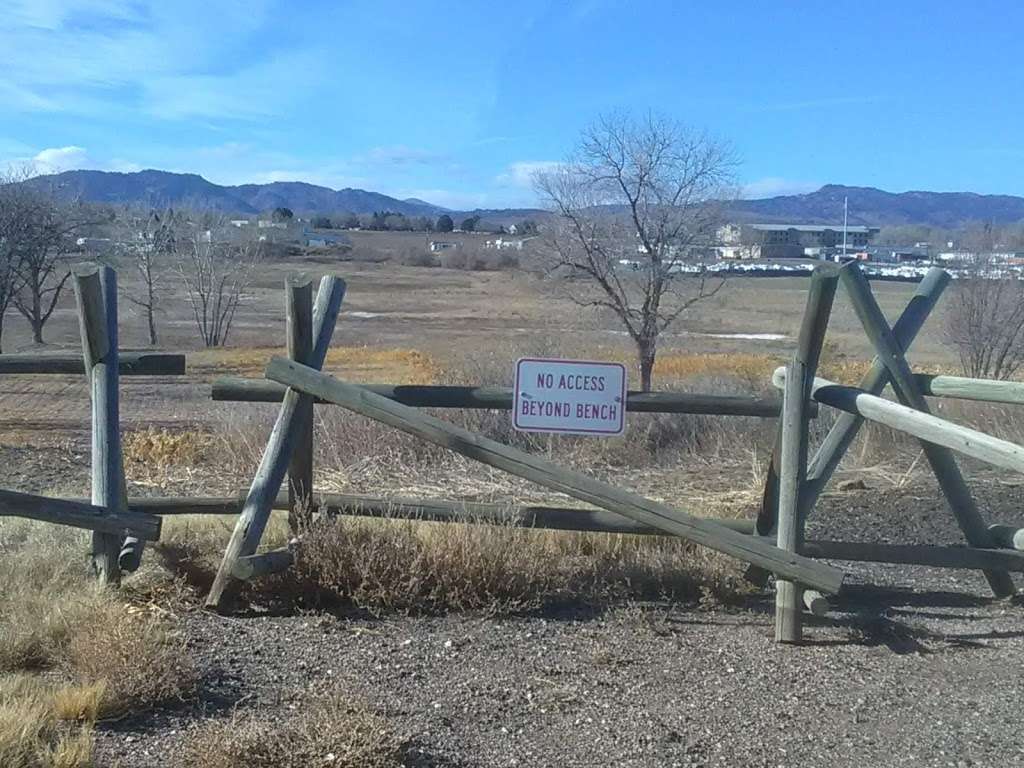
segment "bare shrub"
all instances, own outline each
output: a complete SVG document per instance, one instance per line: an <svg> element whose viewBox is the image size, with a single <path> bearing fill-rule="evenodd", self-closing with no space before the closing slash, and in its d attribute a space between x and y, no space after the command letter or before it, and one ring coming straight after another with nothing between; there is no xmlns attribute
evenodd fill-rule
<svg viewBox="0 0 1024 768"><path fill-rule="evenodd" d="M1003 276L991 267L983 264L956 280L948 313L945 331L946 339L957 351L964 374L976 378L1010 379L1019 369L1024 361L1024 281L1015 276Z"/></svg>
<svg viewBox="0 0 1024 768"><path fill-rule="evenodd" d="M436 267L440 264L433 254L421 248L409 247L402 252L400 259L400 263L406 266L417 267Z"/></svg>
<svg viewBox="0 0 1024 768"><path fill-rule="evenodd" d="M386 719L344 695L334 694L309 701L283 719L275 713L237 715L226 720L210 721L189 737L181 761L185 768L305 768L316 765L330 765L336 768L400 768L405 765L406 741L395 732Z"/></svg>
<svg viewBox="0 0 1024 768"><path fill-rule="evenodd" d="M71 675L82 685L104 685L101 706L102 716L112 716L130 712L137 712L168 701L179 700L192 690L197 678L196 670L182 643L169 633L164 623L155 617L130 612L121 605L112 605L75 630L69 644L67 662Z"/></svg>
<svg viewBox="0 0 1024 768"><path fill-rule="evenodd" d="M446 249L440 252L439 261L441 267L447 269L452 269L463 270L467 268L470 262L470 259L464 248L459 247Z"/></svg>
<svg viewBox="0 0 1024 768"><path fill-rule="evenodd" d="M205 347L218 347L226 344L236 312L253 276L256 266L263 256L264 244L229 227L218 217L205 214L182 226L183 232L174 240L178 260L177 269L184 283L197 328Z"/></svg>

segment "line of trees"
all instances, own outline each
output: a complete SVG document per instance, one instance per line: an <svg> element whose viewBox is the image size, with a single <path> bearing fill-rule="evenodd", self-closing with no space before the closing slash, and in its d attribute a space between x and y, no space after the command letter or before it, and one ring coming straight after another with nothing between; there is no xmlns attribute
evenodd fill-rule
<svg viewBox="0 0 1024 768"><path fill-rule="evenodd" d="M385 211L366 214L358 214L345 212L332 215L317 215L312 217L310 222L313 227L319 229L358 229L376 231L452 232L456 229L457 223L450 214L442 214L435 218L424 216L407 216L403 214ZM488 222L478 215L472 215L462 219L458 224L458 228L465 232L505 233L508 228L495 222ZM538 229L535 221L527 219L519 222L515 225L516 234L536 234Z"/></svg>

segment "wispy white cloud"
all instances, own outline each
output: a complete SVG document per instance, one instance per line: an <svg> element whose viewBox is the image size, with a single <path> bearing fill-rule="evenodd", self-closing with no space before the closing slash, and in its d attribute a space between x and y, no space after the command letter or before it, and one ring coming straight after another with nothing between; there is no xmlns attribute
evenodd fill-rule
<svg viewBox="0 0 1024 768"><path fill-rule="evenodd" d="M67 146L63 147L43 149L32 157L29 162L37 174L50 174L75 169L85 168L91 165L88 154L84 148L77 146Z"/></svg>
<svg viewBox="0 0 1024 768"><path fill-rule="evenodd" d="M554 169L561 165L560 161L540 160L532 160L530 161L519 161L509 164L506 169L495 177L494 182L500 186L517 188L521 190L532 189L536 174Z"/></svg>
<svg viewBox="0 0 1024 768"><path fill-rule="evenodd" d="M817 182L797 180L780 177L764 177L747 183L742 186L742 196L746 198L757 198L787 195L803 194L817 190L821 187L823 183Z"/></svg>

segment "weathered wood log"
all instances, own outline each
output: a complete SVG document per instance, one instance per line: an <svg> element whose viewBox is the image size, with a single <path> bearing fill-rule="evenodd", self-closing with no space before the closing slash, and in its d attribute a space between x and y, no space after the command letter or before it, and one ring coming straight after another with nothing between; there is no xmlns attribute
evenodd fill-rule
<svg viewBox="0 0 1024 768"><path fill-rule="evenodd" d="M567 470L543 459L493 441L367 391L283 358L274 358L267 368L267 377L320 397L367 417L377 420L420 438L486 464L600 507L765 568L777 574L829 593L837 592L842 583L842 573L832 568L824 568L798 555L784 552L751 536L746 536L574 471Z"/></svg>
<svg viewBox="0 0 1024 768"><path fill-rule="evenodd" d="M144 540L159 540L161 525L160 517L136 510L114 511L109 512L106 508L81 501L50 498L7 490L0 490L0 516L13 516L85 529L117 537L118 541L127 531Z"/></svg>
<svg viewBox="0 0 1024 768"><path fill-rule="evenodd" d="M804 492L806 498L802 503L801 513L806 517L810 514L816 501L831 478L843 457L855 438L863 422L862 418L855 414L843 413L837 419L809 463L807 483ZM893 334L901 350L906 351L911 345L950 281L950 273L936 267L929 270L895 325ZM860 389L874 395L880 395L891 378L886 367L876 356L860 384Z"/></svg>
<svg viewBox="0 0 1024 768"><path fill-rule="evenodd" d="M807 557L836 560L889 563L958 569L1007 571L1024 572L1024 553L1016 550L976 548L961 546L905 545L852 542L822 541L806 541L800 552Z"/></svg>
<svg viewBox="0 0 1024 768"><path fill-rule="evenodd" d="M75 267L73 283L76 296L83 351L84 370L88 372L91 390L92 434L91 457L91 500L94 505L106 508L112 515L126 511L126 499L123 493L124 479L120 441L119 416L116 281L116 275L110 267L85 264ZM101 583L115 585L120 582L119 560L124 538L121 533L94 532L92 551L93 569Z"/></svg>
<svg viewBox="0 0 1024 768"><path fill-rule="evenodd" d="M995 546L1018 550L1024 550L1024 528L1001 524L993 524L988 527L992 539Z"/></svg>
<svg viewBox="0 0 1024 768"><path fill-rule="evenodd" d="M311 501L312 510L328 516L348 516L405 519L439 522L488 523L538 529L635 535L664 535L663 531L602 509L592 509L539 505L513 505L438 499L388 498L314 492ZM168 497L160 498L134 497L129 499L129 509L156 515L232 515L240 512L245 500L245 493L235 497ZM714 522L735 531L748 534L753 532L754 521L747 519L709 518ZM274 509L285 510L289 508L289 500L286 494L278 494L273 504Z"/></svg>
<svg viewBox="0 0 1024 768"><path fill-rule="evenodd" d="M798 336L794 359L800 362L807 372L808 377L812 377L817 368L838 283L838 269L833 265L822 265L815 268L809 286L806 306ZM775 528L779 502L779 480L782 432L782 423L777 424L776 437L766 475L761 508L758 517L758 533L768 536Z"/></svg>
<svg viewBox="0 0 1024 768"><path fill-rule="evenodd" d="M815 590L808 589L803 591L803 603L807 610L813 615L819 617L826 615L830 609L829 600L819 592Z"/></svg>
<svg viewBox="0 0 1024 768"><path fill-rule="evenodd" d="M900 402L908 407L926 414L930 413L928 403L914 379L912 371L899 344L875 299L866 277L856 264L852 263L843 268L841 278L864 330L875 348L878 358L888 369L892 385ZM950 448L922 440L921 445L924 454L968 543L975 547L990 547L994 543ZM1010 574L989 570L984 575L996 597L1007 597L1016 593ZM1023 460L1024 450L1017 449Z"/></svg>
<svg viewBox="0 0 1024 768"><path fill-rule="evenodd" d="M232 567L232 577L241 580L250 580L284 571L288 569L294 562L294 555L289 549L282 549L268 552L240 557Z"/></svg>
<svg viewBox="0 0 1024 768"><path fill-rule="evenodd" d="M813 383L811 395L817 402L906 433L927 443L943 447L1003 468L1024 472L1024 448L1016 444L874 395L869 394L859 389L838 384L818 376ZM786 375L784 366L774 371L773 382L780 389L784 384Z"/></svg>
<svg viewBox="0 0 1024 768"><path fill-rule="evenodd" d="M0 374L71 375L86 373L85 366L81 357L70 355L54 355L26 353L0 355ZM120 352L118 362L120 376L174 376L185 374L186 356L181 354L142 352Z"/></svg>
<svg viewBox="0 0 1024 768"><path fill-rule="evenodd" d="M230 582L235 564L239 557L255 553L274 502L285 476L291 457L297 433L302 423L298 415L302 393L290 389L285 395L277 418L245 502L206 602L206 607L220 609L224 607L225 592ZM315 338L311 361L318 369L324 362L345 291L345 282L336 276L326 276L321 281L314 309Z"/></svg>
<svg viewBox="0 0 1024 768"><path fill-rule="evenodd" d="M804 410L807 370L805 363L797 357L788 366L783 401L782 429L779 468L779 494L777 524L777 547L788 552L796 552L802 542L799 508L799 495L805 476L807 452L807 421ZM776 579L775 640L781 643L799 643L802 638L802 586L788 579Z"/></svg>
<svg viewBox="0 0 1024 768"><path fill-rule="evenodd" d="M728 396L692 393L631 391L627 397L627 411L634 412L692 414L773 418L779 415L782 399L769 397ZM502 410L512 410L514 394L512 388L432 385L410 385L364 384L365 389L404 405L415 407ZM213 382L211 396L215 401L246 402L280 402L286 390L284 386L270 381L240 377L220 377ZM323 404L323 400L315 399L316 403Z"/></svg>
<svg viewBox="0 0 1024 768"><path fill-rule="evenodd" d="M992 380L943 375L915 374L914 380L923 393L928 396L1007 404L1024 404L1024 382Z"/></svg>
<svg viewBox="0 0 1024 768"><path fill-rule="evenodd" d="M296 410L297 427L294 447L288 469L289 525L293 535L300 527L300 518L307 515L309 499L313 489L313 398L307 395L300 395ZM312 364L313 340L313 320L312 277L308 275L296 275L286 283L287 348L289 358L306 365Z"/></svg>

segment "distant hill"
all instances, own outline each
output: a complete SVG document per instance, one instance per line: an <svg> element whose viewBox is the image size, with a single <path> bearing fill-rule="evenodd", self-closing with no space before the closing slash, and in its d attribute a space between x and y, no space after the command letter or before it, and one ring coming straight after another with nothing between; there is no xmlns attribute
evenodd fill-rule
<svg viewBox="0 0 1024 768"><path fill-rule="evenodd" d="M62 197L109 204L131 204L157 208L169 206L207 208L227 213L252 214L278 207L286 207L298 213L335 212L369 213L384 211L413 215L434 216L446 209L418 200L401 200L378 193L349 188L338 190L300 182L279 182L233 186L217 185L196 174L181 174L155 170L125 173L84 170L75 170L52 175L36 177L25 183L54 189Z"/></svg>
<svg viewBox="0 0 1024 768"><path fill-rule="evenodd" d="M959 228L971 222L990 222L1003 224L1024 220L1024 198L1005 195L985 195L964 192L942 193L919 191L892 193L874 188L837 185L827 185L816 191L805 194L736 201L730 208L738 220L766 222L838 223L842 221L844 196L849 199L849 220L851 224L879 226L913 224L950 228Z"/></svg>
<svg viewBox="0 0 1024 768"><path fill-rule="evenodd" d="M151 170L130 173L78 170L33 178L27 184L51 187L64 197L100 203L141 205L146 207L187 206L209 208L228 213L252 214L284 206L298 213L372 212L387 211L409 215L435 216L448 211L456 219L477 214L485 221L508 225L526 219L544 217L544 212L537 209L483 209L472 211L452 211L416 198L401 200L375 192L349 188L338 190L301 182L279 182L233 186L217 185L198 175ZM827 185L812 193L736 201L730 205L732 218L742 221L813 223L841 223L844 197L849 197L850 223L878 226L912 224L956 228L972 222L1008 223L1024 220L1024 197L917 191L893 193L869 187Z"/></svg>

